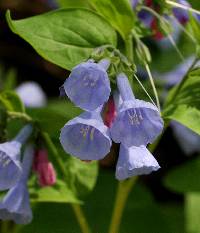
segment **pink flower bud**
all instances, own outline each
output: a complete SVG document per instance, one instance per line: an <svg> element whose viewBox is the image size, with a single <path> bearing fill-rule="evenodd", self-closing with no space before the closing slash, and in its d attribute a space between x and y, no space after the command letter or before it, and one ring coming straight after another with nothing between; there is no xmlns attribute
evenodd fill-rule
<svg viewBox="0 0 200 233"><path fill-rule="evenodd" d="M34 164L33 168L36 173L37 173L38 177L38 181L39 185L43 187L46 186L51 186L55 184L56 182L56 173L52 163L48 161L48 154L46 150L45 149L37 151L35 158Z"/></svg>
<svg viewBox="0 0 200 233"><path fill-rule="evenodd" d="M106 126L111 127L112 124L115 118L117 113L116 112L115 104L113 98L110 98L107 103L107 107L104 117L105 115L104 120L104 122Z"/></svg>

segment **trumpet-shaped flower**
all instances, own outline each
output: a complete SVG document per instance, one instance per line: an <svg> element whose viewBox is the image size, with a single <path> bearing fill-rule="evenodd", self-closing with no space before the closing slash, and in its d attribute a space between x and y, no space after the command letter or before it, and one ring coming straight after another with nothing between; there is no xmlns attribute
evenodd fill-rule
<svg viewBox="0 0 200 233"><path fill-rule="evenodd" d="M135 147L135 146L128 148L124 147L121 143L120 148L119 156L116 169L116 178L119 180L123 180L128 178L134 176L149 174L154 171L157 171L160 167L157 161L156 160L148 150L145 146Z"/></svg>
<svg viewBox="0 0 200 233"><path fill-rule="evenodd" d="M100 108L93 112L86 112L75 118L71 120L62 128L60 138L61 143L65 151L70 154L83 160L99 160L106 156L110 152L111 142L109 135L108 127L104 125L100 113L101 106Z"/></svg>
<svg viewBox="0 0 200 233"><path fill-rule="evenodd" d="M104 59L97 63L92 62L94 61L88 61L80 64L75 67L72 71L70 75L66 80L64 84L64 88L67 95L74 104L83 109L87 111L92 111L99 107L107 101L109 97L111 89L110 88L110 82L106 71L110 64L110 60Z"/></svg>
<svg viewBox="0 0 200 233"><path fill-rule="evenodd" d="M163 128L163 121L160 115L160 113L156 106L148 102L136 99L135 98L126 76L123 73L118 75L117 79L117 83L119 91L123 101L118 110L117 116L114 121L111 128L111 136L113 140L117 143L122 143L127 147L134 146L147 145L148 143L152 143L161 132Z"/></svg>
<svg viewBox="0 0 200 233"><path fill-rule="evenodd" d="M182 24L186 24L188 22L189 18L188 10L180 8L175 7L174 9L173 7L173 13L177 20ZM182 5L189 7L191 7L191 5L185 0L178 0L177 2Z"/></svg>
<svg viewBox="0 0 200 233"><path fill-rule="evenodd" d="M22 171L23 169L22 175L20 179L15 186L10 189L0 204L0 219L5 220L13 220L15 223L20 224L27 224L31 222L32 218L32 212L30 206L29 195L27 185L27 181L32 163L33 156L34 150L33 152L33 147L30 145L26 147L23 160L22 167Z"/></svg>
<svg viewBox="0 0 200 233"><path fill-rule="evenodd" d="M32 126L28 125L21 130L14 140L1 144L0 145L0 190L5 190L10 188L16 184L20 177L22 173L21 165L20 161L21 147L22 145L30 135L32 131Z"/></svg>

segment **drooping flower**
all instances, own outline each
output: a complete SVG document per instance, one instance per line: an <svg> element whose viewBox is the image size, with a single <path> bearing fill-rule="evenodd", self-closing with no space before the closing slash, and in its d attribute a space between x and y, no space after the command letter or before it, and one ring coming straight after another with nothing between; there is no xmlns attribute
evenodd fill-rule
<svg viewBox="0 0 200 233"><path fill-rule="evenodd" d="M180 37L181 31L179 24L174 18L168 18L168 20L172 26L173 30L170 36L171 36L172 40L176 43L177 43ZM159 47L160 49L164 50L168 50L174 48L174 46L171 41L169 37L169 36L165 37L164 37L159 40L155 41L158 43L156 43Z"/></svg>
<svg viewBox="0 0 200 233"><path fill-rule="evenodd" d="M67 95L74 104L83 109L87 111L92 111L99 107L107 101L109 97L111 89L110 88L110 82L106 71L110 64L110 61L107 59L102 59L99 63L95 63L90 60L86 62L80 64L75 67L72 71L70 75L66 80L64 84L64 88Z"/></svg>
<svg viewBox="0 0 200 233"><path fill-rule="evenodd" d="M24 127L12 141L0 144L0 190L5 190L10 188L15 185L20 178L22 172L20 160L21 151L21 147L25 142L30 135L32 131L32 125L28 125Z"/></svg>
<svg viewBox="0 0 200 233"><path fill-rule="evenodd" d="M32 218L32 212L30 207L29 194L27 186L27 181L29 176L30 170L32 163L34 151L32 145L28 145L25 150L22 165L22 175L20 179L15 186L11 188L0 203L0 219L5 220L12 220L17 224L27 224L31 222Z"/></svg>
<svg viewBox="0 0 200 233"><path fill-rule="evenodd" d="M185 126L175 121L172 121L170 124L172 127L173 132L176 139L178 143L185 153L187 155L191 155L191 154L196 152L200 152L200 136L196 133Z"/></svg>
<svg viewBox="0 0 200 233"><path fill-rule="evenodd" d="M189 68L192 64L194 60L194 56L190 56L192 57L186 58L184 62L178 65L172 70L169 72L163 74L159 74L159 75L163 81L164 80L167 86L170 87L177 84L178 83L182 80L185 74ZM198 62L195 67L196 67L200 66L200 62Z"/></svg>
<svg viewBox="0 0 200 233"><path fill-rule="evenodd" d="M180 23L184 25L185 24L188 22L189 18L188 10L176 7L173 8L173 13L174 15ZM178 3L188 7L192 7L191 6L188 1L184 0L177 0Z"/></svg>
<svg viewBox="0 0 200 233"><path fill-rule="evenodd" d="M41 149L39 150L38 150L34 158L34 169L35 171L38 175L38 180L39 184L41 187L50 186L54 185L56 182L56 173L52 163L48 160L48 153L45 149Z"/></svg>
<svg viewBox="0 0 200 233"><path fill-rule="evenodd" d="M112 143L110 138L109 133L108 127L104 125L103 121L100 114L102 106L93 112L86 112L75 118L71 120L62 128L60 138L61 143L65 151L70 154L83 160L99 160L106 156L110 152L110 148Z"/></svg>
<svg viewBox="0 0 200 233"><path fill-rule="evenodd" d="M144 175L149 174L154 171L157 171L160 167L158 163L151 153L148 150L145 146L144 146L137 147L133 146L129 148L124 147L121 143L120 148L119 156L116 169L116 178L119 180L123 180L129 178L133 176Z"/></svg>
<svg viewBox="0 0 200 233"><path fill-rule="evenodd" d="M158 108L154 105L148 102L141 100L135 99L131 88L128 80L125 74L122 73L117 76L117 83L120 94L122 98L123 102L119 108L117 113L117 117L115 119L111 128L111 136L113 140L117 143L121 143L127 147L136 146L146 145L153 142L156 138L162 131L163 127L163 121L160 115Z"/></svg>
<svg viewBox="0 0 200 233"><path fill-rule="evenodd" d="M142 10L138 13L138 17L141 21L146 27L151 27L152 23L154 19L154 17L151 13L146 10Z"/></svg>
<svg viewBox="0 0 200 233"><path fill-rule="evenodd" d="M47 101L46 95L45 94L41 87L35 82L31 81L27 82L25 82L21 84L21 85L16 88L16 91L19 96L23 102L25 106L30 107L34 107L32 108L38 107L42 107L46 105Z"/></svg>

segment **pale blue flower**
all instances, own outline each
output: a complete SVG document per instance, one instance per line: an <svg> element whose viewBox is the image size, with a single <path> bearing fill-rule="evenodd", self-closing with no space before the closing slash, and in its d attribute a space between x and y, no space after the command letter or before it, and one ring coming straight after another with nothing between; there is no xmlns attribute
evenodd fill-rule
<svg viewBox="0 0 200 233"><path fill-rule="evenodd" d="M30 81L29 82L25 82L20 85L16 88L16 92L19 96L23 102L26 107L33 107L33 108L37 107L41 107L45 106L47 102L47 98L44 92L40 86L36 82Z"/></svg>
<svg viewBox="0 0 200 233"><path fill-rule="evenodd" d="M109 135L109 131L107 126L105 126L100 115L101 107L93 112L86 112L75 118L71 120L62 128L60 137L60 141L65 151L70 154L83 160L99 160L106 156L110 152L110 148L112 143Z"/></svg>
<svg viewBox="0 0 200 233"><path fill-rule="evenodd" d="M173 8L173 13L174 15L181 24L186 24L188 22L189 18L188 10L176 7ZM179 4L184 5L188 7L192 7L191 6L188 1L184 0L177 0L177 1Z"/></svg>
<svg viewBox="0 0 200 233"><path fill-rule="evenodd" d="M0 190L5 190L10 188L14 186L20 178L20 177L22 173L21 165L20 161L21 149L22 144L25 143L25 142L30 135L32 131L32 127L31 125L27 125L22 129L16 137L16 138L9 142L4 143L0 144Z"/></svg>
<svg viewBox="0 0 200 233"><path fill-rule="evenodd" d="M154 171L157 171L160 167L158 163L151 153L148 150L145 146L144 146L137 147L133 146L129 148L124 147L121 143L120 148L119 156L116 169L116 178L119 180L123 180L129 178L133 176L144 175L149 174Z"/></svg>
<svg viewBox="0 0 200 233"><path fill-rule="evenodd" d="M27 186L27 182L32 164L32 163L34 152L32 145L28 145L25 150L24 155L22 166L22 175L20 179L15 186L11 188L5 196L0 204L0 219L5 220L12 220L17 224L27 224L31 222L32 218L32 212L30 206L29 195Z"/></svg>
<svg viewBox="0 0 200 233"><path fill-rule="evenodd" d="M173 132L178 143L183 150L186 155L191 155L191 154L196 152L200 152L200 136L196 133L185 126L175 121L173 121L169 124L171 124Z"/></svg>
<svg viewBox="0 0 200 233"><path fill-rule="evenodd" d="M90 60L86 62L80 64L75 67L72 71L70 75L66 80L64 84L64 88L67 95L74 104L79 107L87 111L92 111L94 110L103 104L109 99L110 91L111 91L110 86L110 82L106 71L110 64L110 61L107 59L102 59L99 63L95 63Z"/></svg>
<svg viewBox="0 0 200 233"><path fill-rule="evenodd" d="M156 138L162 131L163 127L163 121L160 115L158 108L154 105L148 102L141 100L135 99L131 88L127 78L125 74L122 73L117 76L117 83L120 94L122 98L123 102L118 109L117 116L114 121L111 128L111 136L113 140L117 143L123 143L126 147L135 146L146 145L153 142Z"/></svg>

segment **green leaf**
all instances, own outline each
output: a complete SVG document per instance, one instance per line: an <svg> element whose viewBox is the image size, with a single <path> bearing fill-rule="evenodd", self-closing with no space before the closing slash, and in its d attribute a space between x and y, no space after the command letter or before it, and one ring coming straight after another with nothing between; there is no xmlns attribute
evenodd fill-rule
<svg viewBox="0 0 200 233"><path fill-rule="evenodd" d="M34 49L45 59L62 67L71 70L76 65L89 57L94 48L107 44L116 45L116 33L114 30L102 17L91 11L86 9L78 9L68 8L54 11L40 15L21 20L12 20L8 10L6 14L7 21L11 30L20 36L33 46Z"/></svg>
<svg viewBox="0 0 200 233"><path fill-rule="evenodd" d="M186 217L185 215L186 223L186 232L189 233L200 233L200 223L199 219L200 213L200 193L187 193L185 196L185 209Z"/></svg>
<svg viewBox="0 0 200 233"><path fill-rule="evenodd" d="M56 184L52 186L40 188L30 187L30 193L31 201L34 202L47 202L66 203L82 203L75 195L69 187L62 181L57 179Z"/></svg>
<svg viewBox="0 0 200 233"><path fill-rule="evenodd" d="M170 120L175 120L189 128L198 134L200 134L200 68L194 70L189 73L189 76L182 86L179 92L175 98L173 98L175 92L177 87L173 88L171 92L170 92L164 108L163 115L164 118Z"/></svg>
<svg viewBox="0 0 200 233"><path fill-rule="evenodd" d="M164 182L166 186L167 187L172 190L176 192L182 193L189 192L200 192L200 180L197 178L200 177L200 157L199 157L195 159L187 162L186 163L175 168L170 171L165 178Z"/></svg>
<svg viewBox="0 0 200 233"><path fill-rule="evenodd" d="M189 23L189 27L193 37L194 37L199 45L200 45L200 27L199 23L195 17L191 14L190 20Z"/></svg>
<svg viewBox="0 0 200 233"><path fill-rule="evenodd" d="M96 9L99 14L103 15L114 28L119 32L123 39L127 38L131 32L131 31L134 26L134 15L130 4L128 0L89 0L92 6Z"/></svg>
<svg viewBox="0 0 200 233"><path fill-rule="evenodd" d="M19 112L25 113L23 112L25 112L25 108L22 102L16 93L11 91L5 91L0 94L0 104L5 107L8 111Z"/></svg>
<svg viewBox="0 0 200 233"><path fill-rule="evenodd" d="M73 156L69 156L66 160L66 173L68 174L66 178L66 181L75 194L81 198L85 196L90 192L92 191L96 183L98 174L98 166L97 162L94 161L87 163L73 157Z"/></svg>
<svg viewBox="0 0 200 233"><path fill-rule="evenodd" d="M75 8L80 7L88 7L88 3L87 0L56 0L59 6L62 7L77 7Z"/></svg>
<svg viewBox="0 0 200 233"><path fill-rule="evenodd" d="M81 110L73 105L71 102L67 101L51 101L46 107L35 109L37 108L27 108L27 112L34 120L38 121L42 130L45 131L51 135L51 136L58 137L60 130L66 123L66 122L75 117L81 113Z"/></svg>

